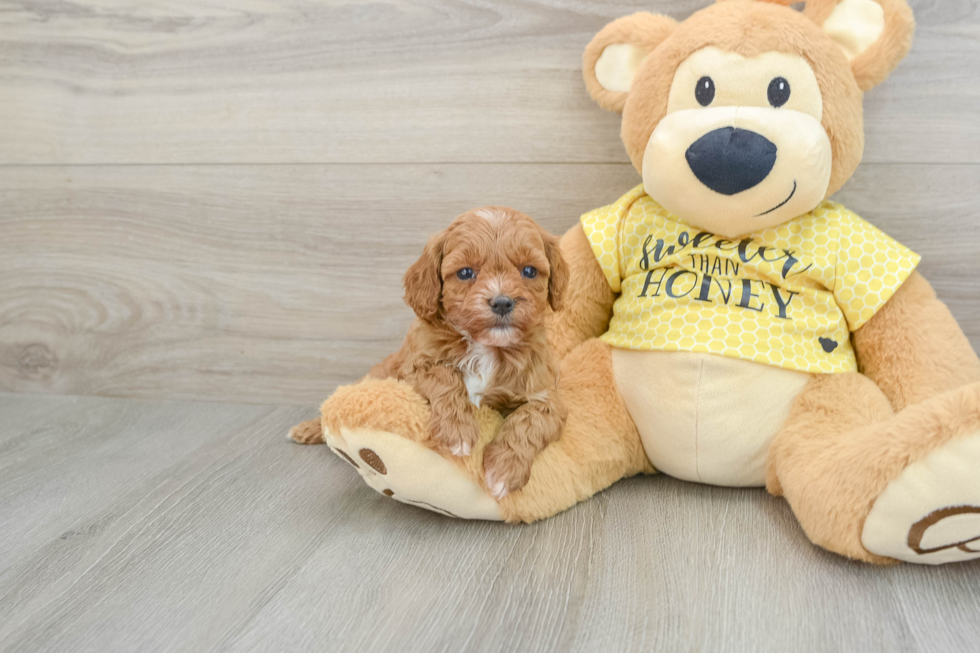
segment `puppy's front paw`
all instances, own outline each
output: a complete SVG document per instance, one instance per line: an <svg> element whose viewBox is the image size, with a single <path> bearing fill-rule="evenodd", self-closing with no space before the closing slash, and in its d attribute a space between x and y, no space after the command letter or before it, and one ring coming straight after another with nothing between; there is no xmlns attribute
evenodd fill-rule
<svg viewBox="0 0 980 653"><path fill-rule="evenodd" d="M431 433L437 444L449 450L454 456L465 457L470 455L479 438L479 426L475 418L452 418L444 416L439 416L434 414L431 423Z"/></svg>
<svg viewBox="0 0 980 653"><path fill-rule="evenodd" d="M525 486L529 480L533 459L527 459L505 444L496 441L487 450L484 456L485 479L490 493L499 501L511 493L519 490Z"/></svg>

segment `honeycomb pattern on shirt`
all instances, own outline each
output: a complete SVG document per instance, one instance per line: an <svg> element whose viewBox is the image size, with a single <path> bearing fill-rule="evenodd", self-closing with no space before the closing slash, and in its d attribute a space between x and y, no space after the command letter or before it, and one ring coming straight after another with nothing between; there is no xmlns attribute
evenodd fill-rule
<svg viewBox="0 0 980 653"><path fill-rule="evenodd" d="M581 216L583 227L612 290L618 293L609 330L601 338L612 346L629 349L706 352L814 373L835 373L857 370L849 335L870 319L914 270L920 257L839 204L825 200L815 209L788 222L733 240L688 227L646 195L641 184L612 204Z"/></svg>

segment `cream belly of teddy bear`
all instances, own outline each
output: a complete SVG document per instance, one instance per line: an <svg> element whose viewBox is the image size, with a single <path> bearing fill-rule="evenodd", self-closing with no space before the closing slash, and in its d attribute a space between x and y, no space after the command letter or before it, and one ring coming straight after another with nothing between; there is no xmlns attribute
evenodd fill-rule
<svg viewBox="0 0 980 653"><path fill-rule="evenodd" d="M792 404L812 376L808 373L705 353L626 350L614 348L612 352L613 369L618 389L638 430L648 459L658 471L685 480L723 486L765 486L768 451L775 435L788 416Z"/></svg>

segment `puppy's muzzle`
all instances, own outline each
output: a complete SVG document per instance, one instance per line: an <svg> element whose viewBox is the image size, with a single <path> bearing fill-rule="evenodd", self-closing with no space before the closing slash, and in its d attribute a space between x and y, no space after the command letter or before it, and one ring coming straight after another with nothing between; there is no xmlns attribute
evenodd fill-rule
<svg viewBox="0 0 980 653"><path fill-rule="evenodd" d="M488 301L492 311L492 312L501 317L508 315L513 309L515 305L515 301L510 297L503 295L499 295Z"/></svg>

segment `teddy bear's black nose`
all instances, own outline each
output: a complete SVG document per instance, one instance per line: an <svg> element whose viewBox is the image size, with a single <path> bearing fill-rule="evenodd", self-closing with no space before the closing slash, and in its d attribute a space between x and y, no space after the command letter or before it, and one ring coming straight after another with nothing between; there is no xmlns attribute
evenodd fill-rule
<svg viewBox="0 0 980 653"><path fill-rule="evenodd" d="M707 133L692 144L686 152L686 159L694 175L708 188L725 195L732 195L756 186L769 174L776 160L777 148L772 142L756 132L732 127L723 127Z"/></svg>

